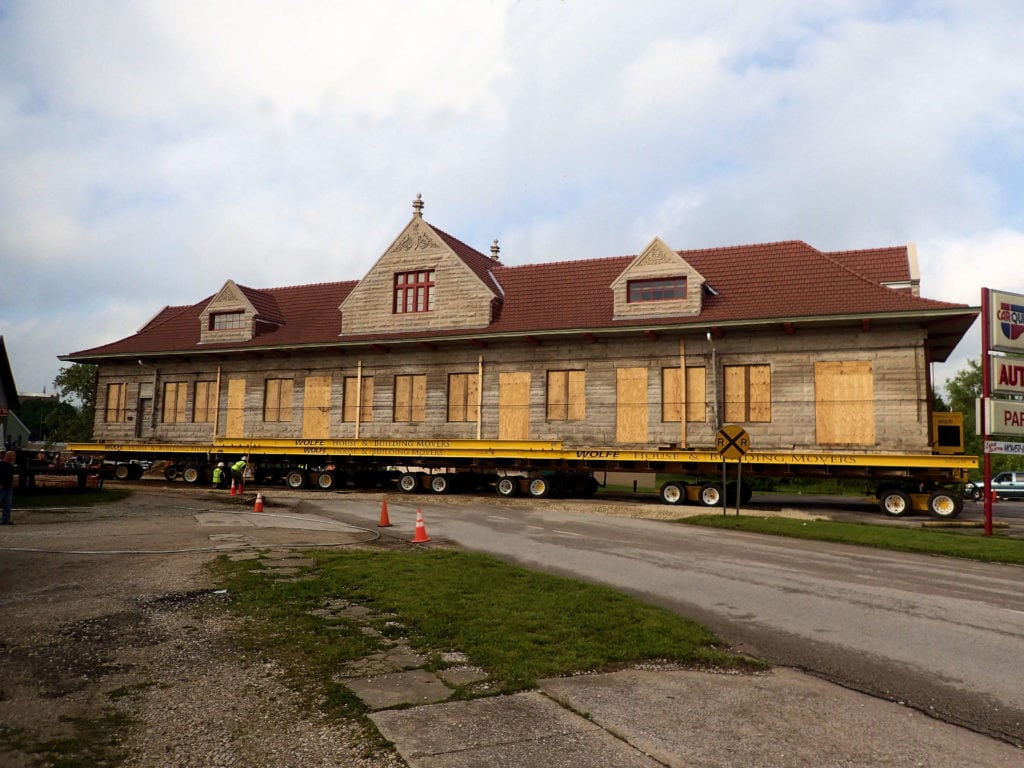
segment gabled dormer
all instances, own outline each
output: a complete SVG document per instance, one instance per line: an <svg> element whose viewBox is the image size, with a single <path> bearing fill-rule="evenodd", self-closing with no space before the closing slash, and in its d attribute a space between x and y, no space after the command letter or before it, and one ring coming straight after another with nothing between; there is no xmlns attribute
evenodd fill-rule
<svg viewBox="0 0 1024 768"><path fill-rule="evenodd" d="M491 323L494 310L503 295L491 269L498 265L496 257L490 258L428 224L422 217L422 200L417 196L412 219L341 304L342 336L372 333L485 328Z"/></svg>
<svg viewBox="0 0 1024 768"><path fill-rule="evenodd" d="M627 267L610 286L613 293L615 319L630 319L687 316L697 315L701 312L704 277L662 240L656 237Z"/></svg>
<svg viewBox="0 0 1024 768"><path fill-rule="evenodd" d="M264 328L275 328L280 326L283 320L275 298L267 293L239 286L229 279L222 288L206 306L200 315L200 343L213 343L247 341L252 339Z"/></svg>

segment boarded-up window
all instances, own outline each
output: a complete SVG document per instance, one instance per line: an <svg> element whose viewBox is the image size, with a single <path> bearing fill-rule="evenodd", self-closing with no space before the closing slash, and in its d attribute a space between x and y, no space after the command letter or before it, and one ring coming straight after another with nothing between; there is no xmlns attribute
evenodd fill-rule
<svg viewBox="0 0 1024 768"><path fill-rule="evenodd" d="M702 366L686 367L685 413L687 422L706 422L706 369ZM685 394L681 391L680 380L680 368L662 368L662 422L680 422L684 403L679 401Z"/></svg>
<svg viewBox="0 0 1024 768"><path fill-rule="evenodd" d="M546 418L550 420L564 420L575 421L585 419L586 413L585 380L585 371L579 370L555 370L547 372L547 395Z"/></svg>
<svg viewBox="0 0 1024 768"><path fill-rule="evenodd" d="M647 368L616 368L617 387L616 392L616 440L621 443L642 443L648 441L648 404L647 389L648 373Z"/></svg>
<svg viewBox="0 0 1024 768"><path fill-rule="evenodd" d="M290 422L292 418L292 408L294 384L292 379L267 379L265 386L264 409L264 422Z"/></svg>
<svg viewBox="0 0 1024 768"><path fill-rule="evenodd" d="M479 416L480 378L478 373L456 373L449 375L448 386L448 414L447 418L449 422L476 422Z"/></svg>
<svg viewBox="0 0 1024 768"><path fill-rule="evenodd" d="M815 362L815 407L816 441L821 444L875 445L875 434L873 369L871 361Z"/></svg>
<svg viewBox="0 0 1024 768"><path fill-rule="evenodd" d="M193 423L208 423L213 421L216 413L217 397L216 382L210 381L198 381L195 385L195 392L193 408Z"/></svg>
<svg viewBox="0 0 1024 768"><path fill-rule="evenodd" d="M162 418L163 423L181 423L186 421L186 395L187 387L184 382L166 382L163 387Z"/></svg>
<svg viewBox="0 0 1024 768"><path fill-rule="evenodd" d="M373 401L374 381L372 376L358 377L353 376L344 378L343 409L343 422L357 422L364 423L372 421L373 411Z"/></svg>
<svg viewBox="0 0 1024 768"><path fill-rule="evenodd" d="M127 385L124 383L107 384L107 397L105 413L105 421L118 423L126 421L126 403Z"/></svg>
<svg viewBox="0 0 1024 768"><path fill-rule="evenodd" d="M499 374L499 439L508 440L525 440L530 438L530 388L531 376L529 372L507 372Z"/></svg>
<svg viewBox="0 0 1024 768"><path fill-rule="evenodd" d="M738 365L736 366L724 366L725 421L730 423L747 422L771 422L771 377L769 365Z"/></svg>
<svg viewBox="0 0 1024 768"><path fill-rule="evenodd" d="M412 375L397 375L394 379L394 422L420 422L425 420L426 388L426 375L420 374Z"/></svg>
<svg viewBox="0 0 1024 768"><path fill-rule="evenodd" d="M246 380L242 378L233 378L228 380L228 397L225 436L231 438L239 438L244 436L245 410L245 400Z"/></svg>
<svg viewBox="0 0 1024 768"><path fill-rule="evenodd" d="M302 436L306 438L325 438L329 436L331 385L331 376L307 376L304 383L303 417Z"/></svg>

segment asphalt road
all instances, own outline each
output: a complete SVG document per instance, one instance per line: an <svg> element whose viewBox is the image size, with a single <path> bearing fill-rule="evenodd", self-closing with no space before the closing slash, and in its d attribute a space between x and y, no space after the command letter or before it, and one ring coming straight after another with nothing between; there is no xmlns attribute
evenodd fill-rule
<svg viewBox="0 0 1024 768"><path fill-rule="evenodd" d="M392 535L410 535L417 508L423 510L430 536L542 570L608 584L703 622L730 648L811 673L860 691L903 703L944 720L1024 746L1024 568L697 528L667 522L577 513L543 502L506 508L483 499L448 505L431 496L390 496ZM329 496L332 514L364 526L374 513L365 500Z"/></svg>

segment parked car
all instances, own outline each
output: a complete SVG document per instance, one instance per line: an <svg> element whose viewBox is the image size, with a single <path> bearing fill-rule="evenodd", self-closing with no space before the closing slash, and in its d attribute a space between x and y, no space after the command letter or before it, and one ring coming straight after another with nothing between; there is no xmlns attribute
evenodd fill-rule
<svg viewBox="0 0 1024 768"><path fill-rule="evenodd" d="M1020 499L1024 498L1024 472L1000 472L992 478L991 487L999 499Z"/></svg>
<svg viewBox="0 0 1024 768"><path fill-rule="evenodd" d="M968 500L979 501L983 499L984 493L984 483L981 481L972 481L965 484L963 492L963 499Z"/></svg>

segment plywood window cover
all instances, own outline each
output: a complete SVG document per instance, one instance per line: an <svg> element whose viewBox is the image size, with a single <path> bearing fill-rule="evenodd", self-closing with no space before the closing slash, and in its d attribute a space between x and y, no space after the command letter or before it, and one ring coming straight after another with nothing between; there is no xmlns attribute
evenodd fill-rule
<svg viewBox="0 0 1024 768"><path fill-rule="evenodd" d="M393 418L394 422L421 422L426 420L426 374L403 374L394 376L394 395Z"/></svg>
<svg viewBox="0 0 1024 768"><path fill-rule="evenodd" d="M124 383L112 383L107 385L107 401L105 411L105 421L109 423L123 423L126 419L126 401L127 385Z"/></svg>
<svg viewBox="0 0 1024 768"><path fill-rule="evenodd" d="M267 379L265 383L264 404L264 422L290 422L292 418L292 403L294 383L292 379L277 378L279 379Z"/></svg>
<svg viewBox="0 0 1024 768"><path fill-rule="evenodd" d="M580 421L586 419L585 370L548 370L547 375L547 407L546 418L551 421Z"/></svg>
<svg viewBox="0 0 1024 768"><path fill-rule="evenodd" d="M769 364L753 364L749 365L723 365L725 400L725 408L724 417L727 422L740 423L771 423L771 370Z"/></svg>
<svg viewBox="0 0 1024 768"><path fill-rule="evenodd" d="M185 423L187 385L183 382L165 382L163 392L162 419L163 423Z"/></svg>
<svg viewBox="0 0 1024 768"><path fill-rule="evenodd" d="M373 417L373 385L374 379L372 375L362 377L360 389L361 402L357 411L356 403L357 395L357 384L360 377L354 376L348 376L344 378L342 416L343 422L353 423L357 421L357 414L359 423L371 422Z"/></svg>
<svg viewBox="0 0 1024 768"><path fill-rule="evenodd" d="M193 423L208 423L213 421L214 414L216 413L216 402L217 394L215 381L197 381L195 384L195 392L193 408Z"/></svg>
<svg viewBox="0 0 1024 768"><path fill-rule="evenodd" d="M848 445L873 446L875 442L874 384L872 361L822 361L815 363L815 414L816 442L823 445Z"/></svg>
<svg viewBox="0 0 1024 768"><path fill-rule="evenodd" d="M687 422L701 423L706 421L706 368L702 366L688 366L685 368L686 388L684 402L679 402L681 391L679 379L680 367L667 367L662 369L662 421L668 423L681 422L683 408L685 404Z"/></svg>
<svg viewBox="0 0 1024 768"><path fill-rule="evenodd" d="M479 375L475 373L451 373L448 380L448 410L447 421L452 422L477 422L479 415Z"/></svg>

